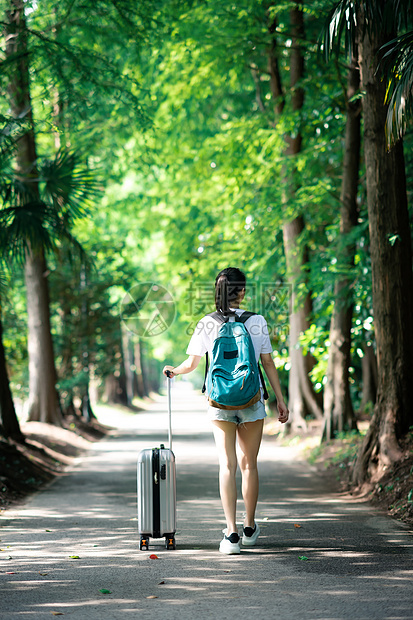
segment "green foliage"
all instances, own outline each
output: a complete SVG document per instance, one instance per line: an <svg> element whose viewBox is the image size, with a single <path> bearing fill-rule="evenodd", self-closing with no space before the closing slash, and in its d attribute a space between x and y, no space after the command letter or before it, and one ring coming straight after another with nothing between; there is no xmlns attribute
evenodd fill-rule
<svg viewBox="0 0 413 620"><path fill-rule="evenodd" d="M24 263L26 252L41 249L47 252L56 248L58 241L62 239L69 240L81 250L71 233L73 222L86 214L86 208L97 195L97 182L91 171L80 166L77 154L59 151L52 160L44 160L38 164L38 177L32 179L31 186L12 170L6 172L0 182L0 244L4 255L17 262Z"/></svg>
<svg viewBox="0 0 413 620"><path fill-rule="evenodd" d="M356 431L346 431L338 434L333 443L323 443L311 449L308 456L308 460L312 464L319 462L323 463L324 467L336 469L339 476L349 468L356 459L365 433Z"/></svg>
<svg viewBox="0 0 413 620"><path fill-rule="evenodd" d="M341 303L354 302L352 391L357 403L361 382L361 355L364 342L374 340L371 292L371 271L363 169L359 195L359 224L350 236L341 235L339 219L347 67L336 61L327 65L319 54L318 35L332 2L325 0L305 5L305 75L300 84L306 95L299 115L291 109L290 70L291 38L290 1L241 0L233 4L220 0L178 2L170 0L134 3L127 0L95 3L64 0L58 4L47 1L27 5L32 98L39 157L40 200L34 201L13 176L13 143L29 126L6 118L6 97L0 105L2 166L1 201L2 244L9 256L23 256L28 243L53 251L49 256L52 322L60 390L69 393L87 381L89 371L98 380L122 371L120 304L126 293L138 282L155 281L169 289L175 300L177 313L174 324L161 337L144 341L145 357L180 363L193 327L203 313L214 310L212 284L217 271L231 264L246 270L249 288L246 304L267 316L284 389L289 366L288 349L288 305L291 283L287 282L282 231L284 223L303 213L306 227L297 242L297 253L307 249L307 263L294 284L299 301L312 291L311 329L301 335L300 344L317 362L310 376L316 389L322 390L325 378L335 278L345 276L350 281ZM21 274L14 276L5 305L5 339L13 386L26 384L25 315ZM325 49L342 48L341 32L350 45L354 4L342 2L325 39ZM275 44L285 104L282 117L278 116L268 68L268 51ZM303 146L298 157L285 158L286 136L301 131ZM14 60L1 55L0 90L5 97ZM285 179L293 176L298 190L287 201ZM75 238L84 251L80 256L68 250ZM350 266L346 257L351 247L356 247L355 266ZM285 291L285 296L277 304L269 301ZM84 353L88 353L88 368L85 372ZM406 149L408 171L413 167Z"/></svg>

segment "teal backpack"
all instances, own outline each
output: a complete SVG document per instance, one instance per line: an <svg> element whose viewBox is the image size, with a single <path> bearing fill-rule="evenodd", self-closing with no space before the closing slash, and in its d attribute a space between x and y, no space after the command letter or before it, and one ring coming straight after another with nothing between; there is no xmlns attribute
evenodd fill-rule
<svg viewBox="0 0 413 620"><path fill-rule="evenodd" d="M246 320L255 314L251 312L243 312L241 316L235 315L235 321L229 321L229 318L218 312L212 312L209 316L222 323L213 345L211 365L208 364L208 352L206 356L205 380L202 392L207 392L208 401L211 406L221 409L243 409L249 407L261 399L260 376L264 390L264 398L268 398L261 370L256 361L254 347L249 333L244 324Z"/></svg>

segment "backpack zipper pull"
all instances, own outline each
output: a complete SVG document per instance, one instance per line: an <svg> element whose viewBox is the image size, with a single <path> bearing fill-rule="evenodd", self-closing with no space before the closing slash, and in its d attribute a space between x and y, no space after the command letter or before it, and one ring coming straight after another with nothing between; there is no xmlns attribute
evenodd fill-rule
<svg viewBox="0 0 413 620"><path fill-rule="evenodd" d="M245 380L247 374L247 370L244 374L244 376L241 388L240 387L240 391L243 389Z"/></svg>

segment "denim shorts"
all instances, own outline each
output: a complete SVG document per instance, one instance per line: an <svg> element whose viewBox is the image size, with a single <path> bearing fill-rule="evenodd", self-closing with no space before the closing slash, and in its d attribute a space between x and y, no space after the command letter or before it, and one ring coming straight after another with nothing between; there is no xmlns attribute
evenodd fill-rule
<svg viewBox="0 0 413 620"><path fill-rule="evenodd" d="M211 406L208 407L208 413L211 420L215 420L232 422L238 425L263 419L267 416L263 399L262 399L250 407L244 409L230 410L219 409Z"/></svg>

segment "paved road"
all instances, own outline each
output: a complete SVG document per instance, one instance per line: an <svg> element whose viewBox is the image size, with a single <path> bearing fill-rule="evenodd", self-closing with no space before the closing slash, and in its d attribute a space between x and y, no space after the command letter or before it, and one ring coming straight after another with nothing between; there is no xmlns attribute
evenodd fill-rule
<svg viewBox="0 0 413 620"><path fill-rule="evenodd" d="M252 616L260 619L393 620L413 619L413 537L404 527L361 503L347 501L328 490L325 482L308 464L300 462L292 449L276 447L270 437L264 440L261 455L261 493L257 518L262 531L259 546L244 550L240 556L224 556L217 551L224 522L218 498L216 455L202 400L180 381L173 390L174 426L174 450L177 462L178 508L177 551L166 551L160 541L148 551L139 552L136 516L135 468L137 451L165 440L165 398L145 412L131 416L119 415L119 427L109 438L97 443L68 473L18 509L5 512L0 520L0 619L22 618L41 620L62 614L74 620L170 619L189 620L211 618L221 620ZM151 560L149 554L156 553L159 559Z"/></svg>

